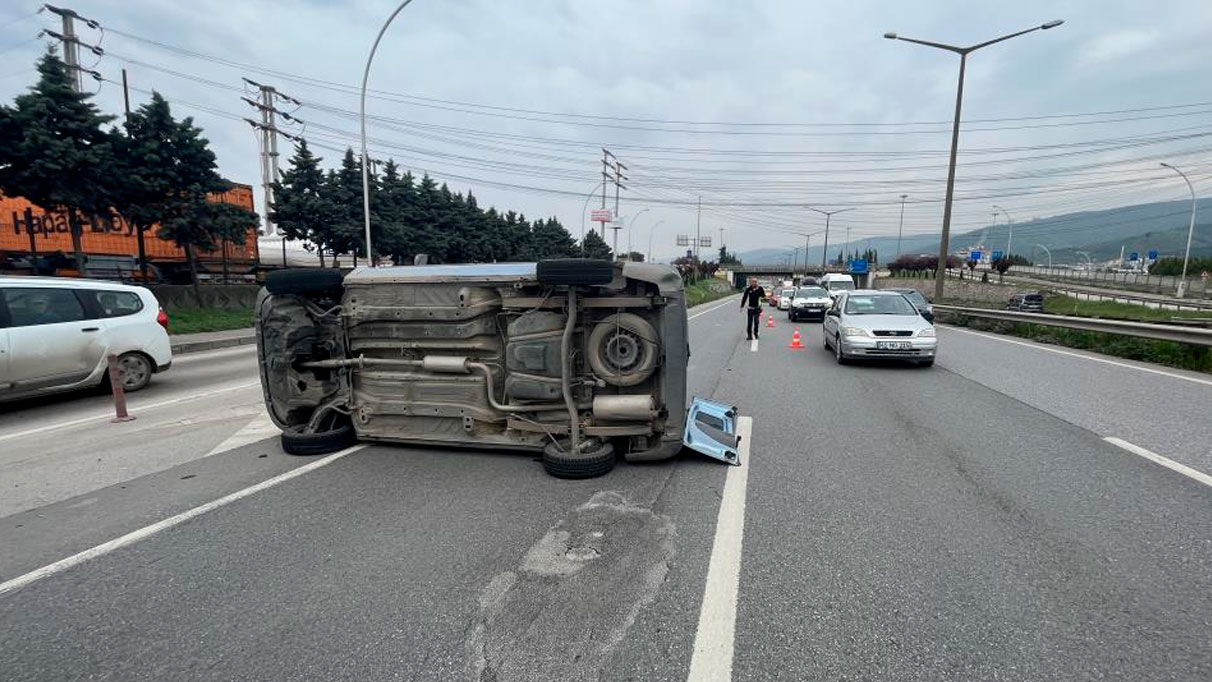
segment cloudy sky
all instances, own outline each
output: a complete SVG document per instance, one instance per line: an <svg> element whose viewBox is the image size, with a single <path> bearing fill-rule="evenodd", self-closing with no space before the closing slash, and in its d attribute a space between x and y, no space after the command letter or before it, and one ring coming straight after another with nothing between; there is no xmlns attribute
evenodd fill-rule
<svg viewBox="0 0 1212 682"><path fill-rule="evenodd" d="M905 234L937 232L941 219L958 56L882 37L886 31L937 42L969 45L1060 17L1065 25L1014 39L972 54L967 74L954 230L987 226L996 203L1018 219L1187 196L1185 185L1157 163L1166 159L1189 171L1198 188L1212 187L1212 4L1206 0L975 2L971 0L895 0L859 2L668 0L415 0L388 30L371 72L371 153L475 195L482 206L517 210L532 218L555 215L579 238L586 197L600 179L601 147L608 147L630 170L620 212L636 226L621 232L619 246L631 245L665 259L676 253L675 236L696 231L696 202L702 197L702 233L737 250L802 245L805 233L823 229L824 217L804 208L852 209L835 217L830 242L897 233L901 194L906 194ZM242 77L273 86L302 103L280 105L298 120L282 129L301 135L334 165L344 147L357 144L356 89L370 44L396 0L235 1L231 0L69 0L66 4L101 27L78 26L81 39L105 50L82 60L107 80L86 79L101 109L121 113L121 69L127 68L135 107L154 89L205 129L227 178L259 186L258 149ZM0 99L9 100L33 82L41 28L59 29L58 19L26 0L0 2Z"/></svg>

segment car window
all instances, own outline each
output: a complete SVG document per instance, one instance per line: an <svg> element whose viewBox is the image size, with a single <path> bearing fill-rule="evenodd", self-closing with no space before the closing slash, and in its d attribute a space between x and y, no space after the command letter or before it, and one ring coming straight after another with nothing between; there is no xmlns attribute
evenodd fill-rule
<svg viewBox="0 0 1212 682"><path fill-rule="evenodd" d="M906 291L900 292L910 300L914 304L918 306L925 306L928 302L922 294L915 290Z"/></svg>
<svg viewBox="0 0 1212 682"><path fill-rule="evenodd" d="M798 290L796 294L797 297L810 298L823 298L828 297L828 294L822 287L803 287Z"/></svg>
<svg viewBox="0 0 1212 682"><path fill-rule="evenodd" d="M846 302L845 313L849 315L881 314L886 315L917 315L917 310L909 301L902 296L890 295L849 295Z"/></svg>
<svg viewBox="0 0 1212 682"><path fill-rule="evenodd" d="M830 290L854 290L854 285L852 281L845 280L830 282L827 285Z"/></svg>
<svg viewBox="0 0 1212 682"><path fill-rule="evenodd" d="M133 292L92 290L85 293L86 296L95 301L102 317L108 318L125 316L135 314L143 309L143 304L139 296Z"/></svg>
<svg viewBox="0 0 1212 682"><path fill-rule="evenodd" d="M1035 303L1040 303L1043 301L1043 297L1039 295L1025 295L1022 300Z"/></svg>
<svg viewBox="0 0 1212 682"><path fill-rule="evenodd" d="M6 288L2 290L11 320L10 327L18 327L78 321L85 319L84 310L74 291L69 289L49 288Z"/></svg>

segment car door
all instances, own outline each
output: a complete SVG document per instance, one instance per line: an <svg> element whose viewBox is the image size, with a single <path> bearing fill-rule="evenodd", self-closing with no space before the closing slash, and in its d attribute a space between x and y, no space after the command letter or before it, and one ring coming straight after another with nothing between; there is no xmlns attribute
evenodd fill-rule
<svg viewBox="0 0 1212 682"><path fill-rule="evenodd" d="M0 397L12 391L12 383L9 377L9 357L10 357L8 336L9 318L3 295L3 290L0 290Z"/></svg>
<svg viewBox="0 0 1212 682"><path fill-rule="evenodd" d="M836 336L839 324L840 307L844 299L844 295L839 295L833 299L832 306L828 309L822 322L823 329L828 336Z"/></svg>
<svg viewBox="0 0 1212 682"><path fill-rule="evenodd" d="M8 382L15 391L71 385L83 381L98 367L105 352L102 321L88 318L84 304L73 289L56 287L5 287L2 291L10 319L8 330Z"/></svg>

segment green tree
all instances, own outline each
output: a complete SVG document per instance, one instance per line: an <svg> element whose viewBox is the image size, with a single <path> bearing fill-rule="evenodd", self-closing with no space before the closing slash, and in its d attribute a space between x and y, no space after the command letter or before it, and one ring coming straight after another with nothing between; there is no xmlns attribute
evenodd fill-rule
<svg viewBox="0 0 1212 682"><path fill-rule="evenodd" d="M580 249L582 257L595 259L608 260L612 260L612 251L605 241L595 230L589 230L586 234L581 244L582 248Z"/></svg>
<svg viewBox="0 0 1212 682"><path fill-rule="evenodd" d="M13 107L4 114L4 138L0 148L0 191L9 196L20 196L47 210L62 210L67 213L77 270L87 275L87 262L83 251L81 214L109 219L115 188L124 183L114 157L112 136L101 128L114 117L102 115L91 101L92 94L74 92L66 67L52 47L38 61L39 82L28 93L16 97Z"/></svg>
<svg viewBox="0 0 1212 682"><path fill-rule="evenodd" d="M300 141L290 161L290 168L282 173L279 181L274 183L274 201L270 215L278 230L288 239L303 241L308 249L315 248L321 261L321 267L325 267L325 248L330 248L331 227L336 217L336 212L325 176L319 165L322 159L313 155L305 141Z"/></svg>
<svg viewBox="0 0 1212 682"><path fill-rule="evenodd" d="M248 234L259 226L260 220L258 215L239 206L222 202L207 202L207 206L203 207L205 224L212 237L220 242L223 278L224 283L229 282L229 267L228 248L230 244L241 245L245 243Z"/></svg>
<svg viewBox="0 0 1212 682"><path fill-rule="evenodd" d="M333 249L335 262L337 253L352 253L356 264L357 253L364 248L364 220L362 200L362 180L360 159L353 153L352 148L347 148L342 160L340 168L335 172L330 172L326 178L327 190L331 197L334 209L333 219L329 227L329 242Z"/></svg>
<svg viewBox="0 0 1212 682"><path fill-rule="evenodd" d="M173 118L169 103L154 91L151 101L135 110L124 123L125 136L115 132L112 139L123 182L114 188L112 196L114 206L136 229L142 263L141 268L146 278L144 233L154 225L182 212L182 205L192 201L192 196L182 188L195 188L203 193L224 191L230 186L221 180L216 170L215 156L190 117L178 122Z"/></svg>
<svg viewBox="0 0 1212 682"><path fill-rule="evenodd" d="M734 254L727 250L726 246L721 246L719 250L718 263L721 267L731 265L742 265L741 260Z"/></svg>
<svg viewBox="0 0 1212 682"><path fill-rule="evenodd" d="M636 262L645 262L645 254L635 251L631 251L628 255L628 260Z"/></svg>
<svg viewBox="0 0 1212 682"><path fill-rule="evenodd" d="M531 257L535 260L550 258L565 258L577 255L576 241L555 217L544 220L535 221L531 229L531 241L533 250Z"/></svg>

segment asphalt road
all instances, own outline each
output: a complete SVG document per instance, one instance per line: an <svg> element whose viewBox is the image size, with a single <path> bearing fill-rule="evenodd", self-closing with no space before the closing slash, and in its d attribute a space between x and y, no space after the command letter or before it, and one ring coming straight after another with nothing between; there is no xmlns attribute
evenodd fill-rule
<svg viewBox="0 0 1212 682"><path fill-rule="evenodd" d="M372 446L0 596L0 678L7 680L687 680L693 658L703 680L1205 680L1211 678L1212 488L1103 440L1111 435L1208 472L1208 425L1196 408L1212 397L1212 386L1195 377L945 330L936 367L840 366L821 347L819 324L801 324L806 350L787 350L791 327L782 321L751 348L733 300L691 311L691 392L737 403L753 420L745 471L692 455L655 465L621 465L607 477L581 482L556 481L531 456ZM257 435L255 414L224 418L223 410L240 410L248 388L157 407L150 390L138 422L65 425L104 406L95 396L14 409L0 415L0 466L7 498L11 473L55 491L0 512L0 583L315 460L283 456L272 439L238 444ZM192 368L218 388L255 380L255 358L235 352ZM695 647L711 640L699 622L705 600L730 618L729 651ZM123 474L107 466L125 426L150 470ZM740 566L736 595L707 579L732 551ZM75 482L55 488L57 461ZM158 401L185 397L168 386L169 373ZM102 452L97 471L85 465L88 452ZM179 412L178 423L140 429Z"/></svg>

